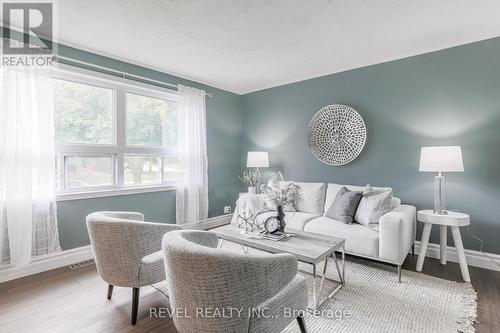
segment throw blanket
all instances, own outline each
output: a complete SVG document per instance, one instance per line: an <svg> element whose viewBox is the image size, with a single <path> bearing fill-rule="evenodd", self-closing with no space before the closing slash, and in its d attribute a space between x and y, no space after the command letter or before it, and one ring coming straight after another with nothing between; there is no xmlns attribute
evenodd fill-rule
<svg viewBox="0 0 500 333"><path fill-rule="evenodd" d="M256 194L251 194L247 193L239 197L236 203L236 207L233 215L231 223L234 224L238 224L238 216L247 217L253 216L253 217L257 216L260 212L270 211L267 207L264 199L262 195Z"/></svg>

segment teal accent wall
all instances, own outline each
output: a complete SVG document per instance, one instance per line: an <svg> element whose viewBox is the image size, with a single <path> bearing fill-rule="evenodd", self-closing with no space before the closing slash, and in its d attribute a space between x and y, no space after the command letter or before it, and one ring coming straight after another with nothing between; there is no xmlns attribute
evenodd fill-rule
<svg viewBox="0 0 500 333"><path fill-rule="evenodd" d="M207 118L208 164L209 184L209 217L223 215L223 206L230 205L234 207L240 188L240 183L237 177L240 171L241 107L241 96L205 85L121 61L87 52L63 45L58 45L58 51L60 55L72 58L108 68L146 77L164 82L175 84L182 84L202 89L212 94L212 98L206 98ZM67 249L88 245L89 241L85 223L85 216L91 212L102 210L117 210L138 211L144 213L146 220L170 223L175 223L175 191L169 191L121 196L58 202L58 219L61 247Z"/></svg>
<svg viewBox="0 0 500 333"><path fill-rule="evenodd" d="M485 251L500 254L500 218L497 210L500 199L500 38L480 42L286 85L249 94L243 96L243 125L241 160L245 160L247 151L257 149L270 151L271 170L282 170L287 179L301 181L334 182L344 184L391 186L396 196L420 209L433 207L433 174L418 172L420 147L434 145L461 145L463 154L465 173L447 173L447 201L449 209L458 209L471 214L470 231L486 241ZM346 104L357 110L365 120L368 136L365 148L355 161L345 166L333 167L320 163L309 151L306 140L306 130L312 115L323 107L335 103ZM462 228L462 236L466 248L478 250L479 242L468 235L466 228ZM439 243L437 228L434 227L431 242ZM419 222L417 239L420 240L422 226ZM450 233L449 244L454 245Z"/></svg>
<svg viewBox="0 0 500 333"><path fill-rule="evenodd" d="M418 172L419 152L421 145L462 145L465 173L446 174L448 179L447 194L448 208L462 210L472 216L471 232L486 241L485 251L500 254L500 221L495 210L500 198L500 76L500 37L489 40L286 85L241 96L157 71L63 45L58 45L59 54L105 67L175 84L183 84L203 89L212 94L213 98L207 98L207 126L209 169L209 217L223 214L223 205L233 205L240 190L245 189L236 177L246 160L246 151L260 149L270 152L271 171L283 171L286 178L301 181L319 181L363 185L368 184L393 187L396 196L420 209L433 207L433 174ZM367 145L356 161L341 167L327 166L315 159L309 151L306 141L306 128L313 114L324 106L333 103L347 104L356 109L364 118L368 133ZM57 202L60 239L63 250L89 244L84 218L88 213L99 210L131 210L143 212L147 220L175 224L175 190L131 195ZM477 250L480 243L468 235L466 229L461 229L466 248ZM430 241L438 243L438 232L434 230ZM417 240L423 226L419 223ZM449 245L454 245L449 234Z"/></svg>
<svg viewBox="0 0 500 333"><path fill-rule="evenodd" d="M85 222L85 217L92 212L105 210L118 211L135 211L143 213L146 221L166 223L175 223L175 191L167 191L163 192L156 192L128 195L109 197L86 199L67 201L61 201L57 203L57 208L59 228L59 237L62 249L70 249L90 244Z"/></svg>

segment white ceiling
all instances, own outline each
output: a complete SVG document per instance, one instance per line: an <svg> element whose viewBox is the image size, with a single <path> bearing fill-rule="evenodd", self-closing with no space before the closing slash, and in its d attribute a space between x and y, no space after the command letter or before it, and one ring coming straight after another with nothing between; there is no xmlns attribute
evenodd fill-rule
<svg viewBox="0 0 500 333"><path fill-rule="evenodd" d="M166 72L240 94L369 65L424 53L493 37L500 36L500 0L254 0L59 0L58 5L58 33L60 42Z"/></svg>

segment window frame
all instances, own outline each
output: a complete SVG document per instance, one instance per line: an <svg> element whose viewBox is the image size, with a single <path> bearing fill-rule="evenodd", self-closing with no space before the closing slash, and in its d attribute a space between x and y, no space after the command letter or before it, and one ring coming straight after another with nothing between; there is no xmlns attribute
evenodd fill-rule
<svg viewBox="0 0 500 333"><path fill-rule="evenodd" d="M56 143L55 148L57 159L58 182L57 197L59 201L132 194L174 190L179 180L163 181L163 157L179 156L178 146L151 146L127 145L127 93L161 99L178 103L178 96L177 91L113 76L80 68L59 64L54 71L54 79L69 81L113 90L113 144L102 144L70 143L66 144ZM75 188L66 188L66 173L65 156L101 156L106 157L113 156L113 186L94 186ZM124 185L124 155L136 155L155 156L159 157L160 183L151 184Z"/></svg>

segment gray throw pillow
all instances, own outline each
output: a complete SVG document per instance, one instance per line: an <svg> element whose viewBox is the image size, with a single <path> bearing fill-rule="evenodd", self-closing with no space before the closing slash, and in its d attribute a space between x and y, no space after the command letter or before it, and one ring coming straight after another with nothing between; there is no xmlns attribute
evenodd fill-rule
<svg viewBox="0 0 500 333"><path fill-rule="evenodd" d="M362 197L362 192L358 192L349 190L345 187L342 187L339 191L336 197L331 206L326 213L325 216L344 223L349 224L353 223L355 214L358 206Z"/></svg>

